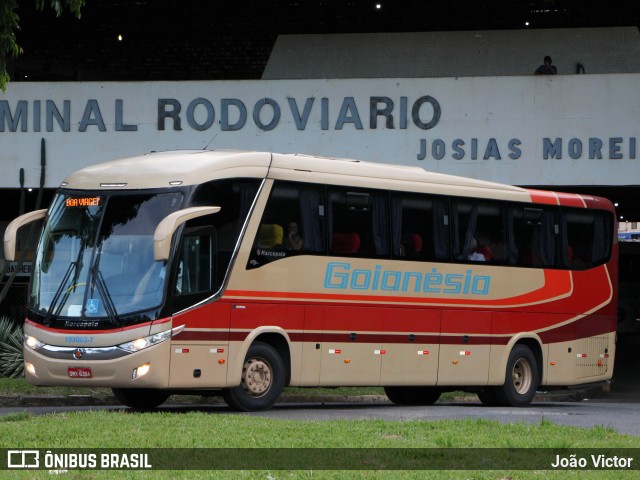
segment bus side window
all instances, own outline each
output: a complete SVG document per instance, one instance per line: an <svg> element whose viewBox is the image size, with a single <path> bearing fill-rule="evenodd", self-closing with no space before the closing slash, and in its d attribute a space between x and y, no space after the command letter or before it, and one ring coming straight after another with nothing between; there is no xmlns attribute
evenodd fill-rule
<svg viewBox="0 0 640 480"><path fill-rule="evenodd" d="M506 243L504 205L502 202L468 199L452 199L452 235L454 259L458 261L485 262L500 264L506 263Z"/></svg>
<svg viewBox="0 0 640 480"><path fill-rule="evenodd" d="M270 194L267 204L261 217L261 222L255 237L247 268L257 268L267 263L295 255L304 254L324 254L324 217L323 192L320 186L289 182L276 182Z"/></svg>
<svg viewBox="0 0 640 480"><path fill-rule="evenodd" d="M563 230L565 234L563 241L564 245L564 255L563 262L566 267L579 270L593 267L607 261L611 252L611 237L612 223L611 216L605 212L587 211L576 209L563 209L562 214Z"/></svg>
<svg viewBox="0 0 640 480"><path fill-rule="evenodd" d="M214 238L212 228L208 227L193 228L192 231L185 231L182 242L180 260L178 263L178 269L176 277L175 292L176 296L202 294L205 298L212 293L213 283L212 275L214 271L212 252L214 249Z"/></svg>
<svg viewBox="0 0 640 480"><path fill-rule="evenodd" d="M374 258L388 258L390 251L388 195L387 191L346 189L332 187L329 191L327 220L328 228L331 234L329 250L330 254Z"/></svg>
<svg viewBox="0 0 640 480"><path fill-rule="evenodd" d="M449 261L449 230L447 198L435 196L409 193L392 194L391 203L391 221L393 258L410 260L433 261Z"/></svg>
<svg viewBox="0 0 640 480"><path fill-rule="evenodd" d="M513 204L509 206L508 219L509 240L508 255L510 264L527 267L553 267L559 265L559 236L558 213L556 207L529 206L518 204Z"/></svg>

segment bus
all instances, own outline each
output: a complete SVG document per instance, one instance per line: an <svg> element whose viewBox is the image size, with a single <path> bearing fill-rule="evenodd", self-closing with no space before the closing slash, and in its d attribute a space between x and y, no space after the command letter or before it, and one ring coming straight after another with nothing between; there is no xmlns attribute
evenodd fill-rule
<svg viewBox="0 0 640 480"><path fill-rule="evenodd" d="M266 152L204 150L159 152L102 163L79 170L63 181L48 209L28 213L12 221L4 236L5 258L15 259L17 229L41 218L44 222L35 254L24 329L25 378L33 385L110 387L119 401L133 408L157 408L172 394L221 395L230 407L244 412L271 409L286 387L378 386L395 404L430 405L446 390L475 391L484 405L527 406L538 390L609 382L615 353L618 250L614 209L610 201L593 196L540 191L389 164Z"/></svg>

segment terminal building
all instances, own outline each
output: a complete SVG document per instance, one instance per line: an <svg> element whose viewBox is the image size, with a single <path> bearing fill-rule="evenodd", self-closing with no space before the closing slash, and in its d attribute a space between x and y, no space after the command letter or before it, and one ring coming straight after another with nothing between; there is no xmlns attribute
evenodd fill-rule
<svg viewBox="0 0 640 480"><path fill-rule="evenodd" d="M245 2L244 9L197 1L188 7L175 0L149 2L88 2L79 21L67 12L62 17L21 6L22 31L18 38L25 53L10 63L11 81L0 97L0 197L5 207L0 214L0 230L21 211L46 207L59 183L74 170L105 160L159 150L182 149L245 149L342 157L402 165L521 186L587 193L607 197L617 204L625 258L633 258L640 210L640 131L637 120L640 109L640 14L633 0L571 10L564 1L538 1L480 9L476 2L439 2L426 8L419 2L394 3L323 1L305 9L295 2L281 0ZM635 269L623 259L621 275L622 317L626 330L634 332L640 305L636 300ZM21 316L30 269L27 258L0 310L0 315ZM557 75L533 75L546 55L557 68ZM7 274L18 267L7 265Z"/></svg>

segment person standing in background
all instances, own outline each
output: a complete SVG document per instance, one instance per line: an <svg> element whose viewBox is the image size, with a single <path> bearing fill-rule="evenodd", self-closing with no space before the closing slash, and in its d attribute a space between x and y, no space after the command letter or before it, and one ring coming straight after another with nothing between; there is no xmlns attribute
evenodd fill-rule
<svg viewBox="0 0 640 480"><path fill-rule="evenodd" d="M544 63L537 68L534 73L536 75L557 75L557 70L556 66L552 65L552 60L550 56L544 56Z"/></svg>

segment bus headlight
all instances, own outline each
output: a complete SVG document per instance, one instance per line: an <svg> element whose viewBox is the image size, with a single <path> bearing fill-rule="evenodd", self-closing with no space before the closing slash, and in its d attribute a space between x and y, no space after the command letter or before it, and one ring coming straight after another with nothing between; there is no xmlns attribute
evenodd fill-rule
<svg viewBox="0 0 640 480"><path fill-rule="evenodd" d="M117 347L127 351L133 353L168 340L173 336L179 333L184 329L184 325L167 330L145 337L139 338L135 340L117 345Z"/></svg>
<svg viewBox="0 0 640 480"><path fill-rule="evenodd" d="M146 363L134 369L132 373L132 379L135 379L143 376L147 374L149 371L151 367L150 363Z"/></svg>
<svg viewBox="0 0 640 480"><path fill-rule="evenodd" d="M25 334L24 337L24 344L30 348L35 350L45 345L43 342L41 342L36 338L32 336Z"/></svg>
<svg viewBox="0 0 640 480"><path fill-rule="evenodd" d="M25 361L25 368L28 373L34 376L36 375L36 373L35 366L31 363L27 361Z"/></svg>

